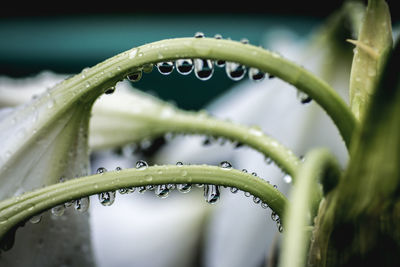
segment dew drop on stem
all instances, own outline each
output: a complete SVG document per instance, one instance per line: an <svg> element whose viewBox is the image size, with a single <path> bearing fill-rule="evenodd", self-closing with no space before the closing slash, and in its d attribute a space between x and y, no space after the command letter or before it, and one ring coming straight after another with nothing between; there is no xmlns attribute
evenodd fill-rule
<svg viewBox="0 0 400 267"><path fill-rule="evenodd" d="M215 62L215 66L220 67L220 68L225 66L225 61L223 60L216 60ZM222 35L218 34L217 34L213 37L216 39L222 39Z"/></svg>
<svg viewBox="0 0 400 267"><path fill-rule="evenodd" d="M226 62L225 68L227 76L232 80L234 81L238 81L242 79L245 76L246 72L246 68L245 66L238 63L232 62Z"/></svg>
<svg viewBox="0 0 400 267"><path fill-rule="evenodd" d="M258 197L254 196L253 198L253 202L256 204L259 204L261 201L262 200Z"/></svg>
<svg viewBox="0 0 400 267"><path fill-rule="evenodd" d="M75 201L75 206L74 204L75 210L77 210L79 212L86 212L89 208L90 204L90 200L89 197L84 197Z"/></svg>
<svg viewBox="0 0 400 267"><path fill-rule="evenodd" d="M239 190L239 189L235 187L231 187L230 189L231 193L232 193L236 194Z"/></svg>
<svg viewBox="0 0 400 267"><path fill-rule="evenodd" d="M171 74L174 69L174 63L170 61L166 61L168 62L161 62L157 63L157 68L161 74L166 75L167 75Z"/></svg>
<svg viewBox="0 0 400 267"><path fill-rule="evenodd" d="M155 188L155 193L157 197L161 198L165 198L168 197L170 191L167 186L166 184L161 184L163 185L157 185L156 190Z"/></svg>
<svg viewBox="0 0 400 267"><path fill-rule="evenodd" d="M142 71L136 71L132 73L127 76L127 79L132 82L139 82L137 81L141 80L142 76Z"/></svg>
<svg viewBox="0 0 400 267"><path fill-rule="evenodd" d="M219 165L222 169L226 169L228 170L232 169L232 164L230 162L226 161L222 161L222 163L221 161Z"/></svg>
<svg viewBox="0 0 400 267"><path fill-rule="evenodd" d="M303 104L307 104L311 102L312 100L312 98L310 97L305 93L299 90L297 90L297 99Z"/></svg>
<svg viewBox="0 0 400 267"><path fill-rule="evenodd" d="M204 197L207 203L214 204L219 200L220 196L219 186L215 185L210 185L208 184L204 186Z"/></svg>
<svg viewBox="0 0 400 267"><path fill-rule="evenodd" d="M65 205L63 204L56 206L51 209L51 214L58 217L63 215L65 210Z"/></svg>
<svg viewBox="0 0 400 267"><path fill-rule="evenodd" d="M115 86L113 86L108 88L103 92L108 95L110 94L113 94L115 91Z"/></svg>
<svg viewBox="0 0 400 267"><path fill-rule="evenodd" d="M148 167L148 166L147 162L143 160L139 160L138 162L137 160L135 167L137 168L135 169L142 170L147 169Z"/></svg>
<svg viewBox="0 0 400 267"><path fill-rule="evenodd" d="M35 224L39 223L41 221L42 217L42 215L40 214L38 215L36 215L32 217L29 219L30 223Z"/></svg>
<svg viewBox="0 0 400 267"><path fill-rule="evenodd" d="M193 65L193 61L190 59L178 59L180 60L176 60L175 65L178 72L179 73L183 75L187 75L191 73L194 67Z"/></svg>
<svg viewBox="0 0 400 267"><path fill-rule="evenodd" d="M190 192L192 186L189 184L178 184L177 187L178 191L182 193L186 193Z"/></svg>
<svg viewBox="0 0 400 267"><path fill-rule="evenodd" d="M200 80L205 81L209 80L212 76L214 71L214 67L212 61L208 59L194 59L194 66L195 76Z"/></svg>
<svg viewBox="0 0 400 267"><path fill-rule="evenodd" d="M248 73L249 79L256 82L260 82L260 81L264 80L265 76L265 73L256 68L250 67Z"/></svg>
<svg viewBox="0 0 400 267"><path fill-rule="evenodd" d="M103 167L99 167L96 172L96 174L102 174L108 171L107 170L107 169Z"/></svg>
<svg viewBox="0 0 400 267"><path fill-rule="evenodd" d="M196 32L194 36L196 38L204 38L205 36L206 35L202 32Z"/></svg>
<svg viewBox="0 0 400 267"><path fill-rule="evenodd" d="M104 206L109 206L113 204L115 200L116 192L114 191L111 191L107 192L103 192L98 194L98 197L101 205L102 204Z"/></svg>

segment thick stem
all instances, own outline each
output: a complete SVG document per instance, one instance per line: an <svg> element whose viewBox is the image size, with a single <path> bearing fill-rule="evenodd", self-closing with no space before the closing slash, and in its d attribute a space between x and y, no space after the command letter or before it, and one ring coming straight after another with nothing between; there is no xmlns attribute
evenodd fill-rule
<svg viewBox="0 0 400 267"><path fill-rule="evenodd" d="M104 192L113 191L121 188L134 187L146 185L171 184L181 184L185 183L194 184L211 184L234 187L250 193L254 196L258 197L280 216L283 214L285 208L288 204L284 195L271 185L261 178L233 169L227 169L215 166L197 165L184 166L167 165L163 166L154 166L143 169L129 169L118 171L112 171L104 173L71 180L61 183L56 184L9 199L0 202L0 237L2 238L10 229L33 216L60 204L87 196Z"/></svg>

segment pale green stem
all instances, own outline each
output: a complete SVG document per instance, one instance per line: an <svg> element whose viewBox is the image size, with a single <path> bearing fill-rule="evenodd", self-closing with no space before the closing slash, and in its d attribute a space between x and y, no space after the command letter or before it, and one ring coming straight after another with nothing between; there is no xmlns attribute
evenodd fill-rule
<svg viewBox="0 0 400 267"><path fill-rule="evenodd" d="M340 172L339 166L336 160L328 150L324 149L319 149L311 151L307 154L304 162L298 172L297 182L292 188L290 195L290 199L291 205L286 209L284 218L286 223L286 227L284 233L282 248L282 252L280 256L280 267L301 267L305 266L308 247L310 242L310 233L308 226L312 225L312 221L317 212L317 208L322 196L321 186L318 182L319 178L324 179L324 184L336 184ZM336 181L326 181L327 178Z"/></svg>
<svg viewBox="0 0 400 267"><path fill-rule="evenodd" d="M0 239L13 227L27 220L33 216L51 208L69 201L96 194L103 192L113 191L122 188L143 186L147 185L170 184L180 184L184 183L197 184L210 184L235 187L242 190L250 193L254 196L258 197L280 216L283 214L285 208L288 204L284 195L278 190L261 178L245 173L235 169L225 169L217 166L197 165L184 166L168 165L163 166L154 166L143 169L127 169L119 171L112 171L101 174L94 175L71 180L49 186L12 198L0 202Z"/></svg>
<svg viewBox="0 0 400 267"><path fill-rule="evenodd" d="M314 100L324 109L336 124L347 146L350 144L352 134L356 124L356 120L345 102L328 84L305 69L275 53L266 50L262 48L229 40L221 40L210 38L178 38L164 40L148 44L126 51L107 60L63 82L57 87L68 87L71 94L72 102L96 88L98 94L109 87L114 86L116 82L122 80L129 74L135 71L141 70L143 66L154 63L185 58L196 58L217 59L241 63L249 67L254 67L277 77L293 85L310 96Z"/></svg>
<svg viewBox="0 0 400 267"><path fill-rule="evenodd" d="M96 128L96 131L102 131L103 139L107 139L106 143L112 142L106 146L113 146L122 145L130 142L139 141L145 138L149 138L163 135L166 133L171 133L200 134L223 137L253 148L272 160L285 172L294 177L300 163L299 159L293 152L271 137L265 134L258 127L250 127L229 121L214 118L201 112L186 112L179 110L175 111L170 106L165 107L166 112L169 116L164 117L162 111L158 113L153 114L150 109L146 112L141 113L140 115L121 112L112 115L122 119L126 125L122 127L119 133L126 131L122 136L122 139L116 136L114 127ZM137 130L129 128L129 120L150 125L141 132ZM140 132L134 136L129 135L129 132ZM107 116L107 110L103 116ZM107 121L104 122L107 127ZM97 124L101 124L100 120Z"/></svg>

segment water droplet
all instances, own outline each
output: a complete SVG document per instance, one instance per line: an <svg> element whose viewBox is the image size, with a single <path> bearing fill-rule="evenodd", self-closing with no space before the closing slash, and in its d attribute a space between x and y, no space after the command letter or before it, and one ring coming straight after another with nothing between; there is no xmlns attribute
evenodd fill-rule
<svg viewBox="0 0 400 267"><path fill-rule="evenodd" d="M196 187L200 188L204 187L204 184L196 184Z"/></svg>
<svg viewBox="0 0 400 267"><path fill-rule="evenodd" d="M225 65L225 61L223 60L216 60L215 62L215 66L220 67L224 67ZM216 39L222 39L222 35L218 34L217 34L213 37Z"/></svg>
<svg viewBox="0 0 400 267"><path fill-rule="evenodd" d="M113 86L109 88L104 91L105 94L110 95L108 94L113 94L115 91L115 86Z"/></svg>
<svg viewBox="0 0 400 267"><path fill-rule="evenodd" d="M137 71L135 72L134 72L128 75L127 78L129 81L134 82L138 82L142 77L142 71Z"/></svg>
<svg viewBox="0 0 400 267"><path fill-rule="evenodd" d="M119 167L116 167L115 171L119 172L123 169L122 168L118 166Z"/></svg>
<svg viewBox="0 0 400 267"><path fill-rule="evenodd" d="M178 191L182 193L186 193L190 192L192 186L189 184L178 184L177 187Z"/></svg>
<svg viewBox="0 0 400 267"><path fill-rule="evenodd" d="M178 59L180 60L176 60L175 64L178 72L179 73L183 75L187 75L191 73L194 67L193 65L193 61L190 59Z"/></svg>
<svg viewBox="0 0 400 267"><path fill-rule="evenodd" d="M205 36L203 32L196 32L194 36L196 38L204 38Z"/></svg>
<svg viewBox="0 0 400 267"><path fill-rule="evenodd" d="M261 201L262 200L258 197L254 196L253 198L253 202L256 204L259 204Z"/></svg>
<svg viewBox="0 0 400 267"><path fill-rule="evenodd" d="M204 190L204 197L207 203L214 204L218 201L220 197L219 186L215 185L205 185Z"/></svg>
<svg viewBox="0 0 400 267"><path fill-rule="evenodd" d="M242 169L242 172L247 173L248 173L247 169Z"/></svg>
<svg viewBox="0 0 400 267"><path fill-rule="evenodd" d="M109 206L113 204L115 200L116 193L115 191L111 191L109 192L103 192L98 194L98 196L100 203L104 206Z"/></svg>
<svg viewBox="0 0 400 267"><path fill-rule="evenodd" d="M164 184L162 185L158 185L155 190L156 197L157 196L161 198L166 198L168 195L170 191L167 187L168 186Z"/></svg>
<svg viewBox="0 0 400 267"><path fill-rule="evenodd" d="M179 162L176 163L176 166L183 166L183 163L179 161Z"/></svg>
<svg viewBox="0 0 400 267"><path fill-rule="evenodd" d="M102 174L108 171L107 170L107 169L103 167L99 167L96 172L96 174Z"/></svg>
<svg viewBox="0 0 400 267"><path fill-rule="evenodd" d="M265 162L268 166L269 165L274 161L269 157L265 157Z"/></svg>
<svg viewBox="0 0 400 267"><path fill-rule="evenodd" d="M255 172L253 172L250 174L257 177L257 173Z"/></svg>
<svg viewBox="0 0 400 267"><path fill-rule="evenodd" d="M143 170L147 169L148 167L148 166L147 162L143 160L140 160L136 162L136 169Z"/></svg>
<svg viewBox="0 0 400 267"><path fill-rule="evenodd" d="M249 40L247 38L243 38L239 41L243 44L249 44Z"/></svg>
<svg viewBox="0 0 400 267"><path fill-rule="evenodd" d="M160 73L164 75L168 75L171 74L174 69L174 65L173 62L169 61L167 62L161 62L157 63L157 67Z"/></svg>
<svg viewBox="0 0 400 267"><path fill-rule="evenodd" d="M42 215L40 214L38 215L36 215L30 218L29 220L32 224L36 224L40 222L42 218Z"/></svg>
<svg viewBox="0 0 400 267"><path fill-rule="evenodd" d="M299 101L303 104L306 104L311 102L312 100L312 98L310 97L305 93L299 90L297 92L297 97Z"/></svg>
<svg viewBox="0 0 400 267"><path fill-rule="evenodd" d="M248 75L250 80L258 82L263 80L265 77L265 73L256 68L252 68L254 67L250 68L249 67Z"/></svg>
<svg viewBox="0 0 400 267"><path fill-rule="evenodd" d="M129 193L129 189L127 188L121 188L117 191L121 194L125 194Z"/></svg>
<svg viewBox="0 0 400 267"><path fill-rule="evenodd" d="M62 216L64 213L65 209L65 205L63 204L56 206L51 209L51 211L52 215L57 216Z"/></svg>
<svg viewBox="0 0 400 267"><path fill-rule="evenodd" d="M234 81L238 81L242 79L246 73L246 68L245 66L238 63L232 62L226 62L225 68L227 76Z"/></svg>
<svg viewBox="0 0 400 267"><path fill-rule="evenodd" d="M273 185L273 186L276 190L278 187L277 185Z"/></svg>
<svg viewBox="0 0 400 267"><path fill-rule="evenodd" d="M89 208L90 204L90 200L89 197L84 197L75 201L75 210L77 210L79 212L86 212Z"/></svg>
<svg viewBox="0 0 400 267"><path fill-rule="evenodd" d="M138 187L138 192L142 194L146 192L146 186L142 186Z"/></svg>
<svg viewBox="0 0 400 267"><path fill-rule="evenodd" d="M246 191L245 193L244 191L244 195L247 197L250 197L251 195L251 193Z"/></svg>
<svg viewBox="0 0 400 267"><path fill-rule="evenodd" d="M262 208L267 209L269 207L267 203L263 202L262 201L261 206Z"/></svg>
<svg viewBox="0 0 400 267"><path fill-rule="evenodd" d="M155 187L157 186L153 185L146 185L145 187L147 191L151 191L155 190Z"/></svg>
<svg viewBox="0 0 400 267"><path fill-rule="evenodd" d="M174 190L176 187L176 185L174 184L167 184L167 189L172 190Z"/></svg>
<svg viewBox="0 0 400 267"><path fill-rule="evenodd" d="M236 194L239 190L239 189L235 187L231 187L230 189L231 193L232 193Z"/></svg>
<svg viewBox="0 0 400 267"><path fill-rule="evenodd" d="M271 214L271 218L274 222L275 221L279 220L279 217L273 210Z"/></svg>
<svg viewBox="0 0 400 267"><path fill-rule="evenodd" d="M232 166L230 162L226 161L222 161L219 165L221 168L226 169L232 169Z"/></svg>
<svg viewBox="0 0 400 267"><path fill-rule="evenodd" d="M144 73L151 73L153 69L154 65L155 64L150 63L148 64L143 65L143 68L142 69Z"/></svg>
<svg viewBox="0 0 400 267"><path fill-rule="evenodd" d="M289 184L290 183L292 182L292 177L288 174L284 175L283 178L284 182Z"/></svg>
<svg viewBox="0 0 400 267"><path fill-rule="evenodd" d="M194 64L195 76L199 79L203 81L209 80L212 77L214 70L213 64L211 60L207 59L194 59Z"/></svg>

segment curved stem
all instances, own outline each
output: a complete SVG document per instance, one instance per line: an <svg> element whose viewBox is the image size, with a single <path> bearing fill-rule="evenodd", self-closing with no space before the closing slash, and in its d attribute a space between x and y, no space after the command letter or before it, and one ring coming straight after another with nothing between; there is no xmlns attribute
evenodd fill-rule
<svg viewBox="0 0 400 267"><path fill-rule="evenodd" d="M310 232L306 230L317 213L318 206L321 200L322 194L318 178L324 179L324 184L336 185L340 173L340 169L336 160L328 150L322 149L318 149L310 152L306 155L306 159L304 163L301 167L298 173L297 182L293 187L290 196L291 204L285 212L285 218L286 226L280 258L280 266L285 267L296 267L305 266L307 251L309 244L309 236ZM325 192L330 189L323 188Z"/></svg>
<svg viewBox="0 0 400 267"><path fill-rule="evenodd" d="M262 179L235 169L226 169L215 166L199 165L182 166L168 165L163 166L154 166L143 169L129 169L118 171L112 171L104 173L71 180L49 186L12 198L0 202L0 240L13 227L39 213L66 202L99 193L116 190L121 188L142 186L146 185L169 184L180 184L184 183L197 184L211 184L235 187L258 197L280 216L283 214L285 208L288 204L284 195L271 185Z"/></svg>
<svg viewBox="0 0 400 267"><path fill-rule="evenodd" d="M271 137L265 134L258 127L251 127L225 120L217 119L203 112L193 112L183 111L168 104L164 103L160 103L161 109L158 105L153 107L149 105L134 112L130 109L117 112L113 106L100 105L94 106L94 114L91 126L94 141L91 144L92 149L120 146L129 143L138 142L145 138L154 138L169 133L201 134L225 138L253 148L272 160L285 172L294 177L299 165L300 160L293 152ZM118 129L118 134L115 133L115 129ZM112 120L112 126L109 125Z"/></svg>
<svg viewBox="0 0 400 267"><path fill-rule="evenodd" d="M307 94L318 103L328 114L336 124L347 146L350 144L352 133L356 124L356 120L345 102L327 83L318 78L310 72L277 54L255 46L234 41L209 38L175 38L154 42L126 51L95 66L67 80L59 85L71 88L76 93L73 97L78 98L95 88L103 90L122 80L129 74L135 71L141 70L143 66L156 62L174 60L182 58L197 58L218 59L235 62L251 67L257 68L288 82ZM87 84L87 88L82 88L83 84Z"/></svg>

